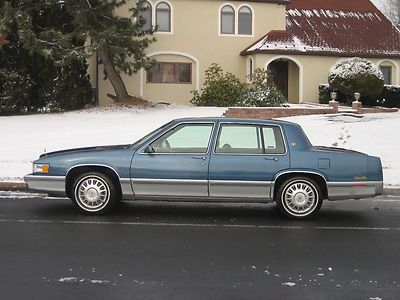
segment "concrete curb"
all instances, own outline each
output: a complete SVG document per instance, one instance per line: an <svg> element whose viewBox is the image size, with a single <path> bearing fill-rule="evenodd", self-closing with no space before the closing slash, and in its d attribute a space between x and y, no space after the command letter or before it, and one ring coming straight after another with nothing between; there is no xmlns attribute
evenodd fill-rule
<svg viewBox="0 0 400 300"><path fill-rule="evenodd" d="M24 182L6 182L0 181L0 191L27 191L28 189L27 184ZM400 187L398 188L384 188L384 195L396 196L400 196Z"/></svg>

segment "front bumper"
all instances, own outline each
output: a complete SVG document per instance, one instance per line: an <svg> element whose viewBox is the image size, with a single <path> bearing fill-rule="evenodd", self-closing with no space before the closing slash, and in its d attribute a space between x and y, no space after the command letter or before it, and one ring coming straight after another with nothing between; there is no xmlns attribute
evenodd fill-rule
<svg viewBox="0 0 400 300"><path fill-rule="evenodd" d="M35 175L32 174L24 176L24 180L27 184L29 189L35 191L43 192L48 193L53 195L57 195L64 196L65 194L65 176L55 176Z"/></svg>
<svg viewBox="0 0 400 300"><path fill-rule="evenodd" d="M358 199L367 198L382 195L383 193L383 181L370 181L368 182L327 182L328 198L330 200Z"/></svg>

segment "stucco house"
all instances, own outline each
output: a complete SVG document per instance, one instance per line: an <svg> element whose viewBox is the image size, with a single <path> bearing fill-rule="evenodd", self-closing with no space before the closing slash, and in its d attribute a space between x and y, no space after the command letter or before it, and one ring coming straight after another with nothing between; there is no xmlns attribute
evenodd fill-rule
<svg viewBox="0 0 400 300"><path fill-rule="evenodd" d="M327 82L329 68L341 59L355 56L364 57L379 65L384 75L386 84L400 85L400 31L368 0L252 0L244 1L228 0L147 0L142 15L148 24L159 27L155 35L157 40L148 50L148 56L154 57L157 62L150 71L143 70L131 76L122 75L130 94L155 102L165 102L187 104L192 96L191 91L202 88L204 80L204 72L213 63L218 63L224 70L234 73L243 81L249 80L249 76L255 68L268 68L273 72L276 83L290 103L318 102L318 85ZM99 105L105 105L112 101L106 94L113 94L113 90L109 81L102 79L102 67L93 60L89 69L93 84L98 90ZM129 15L129 7L123 7L117 12L122 15Z"/></svg>

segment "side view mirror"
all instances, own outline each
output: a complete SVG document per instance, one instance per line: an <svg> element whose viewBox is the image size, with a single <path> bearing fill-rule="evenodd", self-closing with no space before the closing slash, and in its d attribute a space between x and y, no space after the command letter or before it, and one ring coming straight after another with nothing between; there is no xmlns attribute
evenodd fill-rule
<svg viewBox="0 0 400 300"><path fill-rule="evenodd" d="M155 152L154 148L150 145L146 146L146 147L144 152L147 153L151 153L149 154L154 153L155 153Z"/></svg>

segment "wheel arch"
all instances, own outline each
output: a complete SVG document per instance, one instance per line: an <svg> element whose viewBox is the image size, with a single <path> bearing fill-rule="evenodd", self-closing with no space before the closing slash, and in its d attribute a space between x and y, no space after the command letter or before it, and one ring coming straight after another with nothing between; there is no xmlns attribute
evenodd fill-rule
<svg viewBox="0 0 400 300"><path fill-rule="evenodd" d="M273 184L271 188L271 199L276 200L278 190L280 185L285 181L291 178L296 177L302 177L309 178L315 181L319 186L321 188L323 199L328 199L327 179L326 178L323 174L316 172L312 171L294 170L292 171L288 171L280 173L277 174L274 179Z"/></svg>
<svg viewBox="0 0 400 300"><path fill-rule="evenodd" d="M109 166L105 165L90 164L84 165L77 165L72 167L67 171L65 179L65 190L67 197L71 197L72 186L74 183L74 179L81 174L92 171L97 172L103 174L107 176L111 179L114 184L120 195L122 194L122 190L120 181L120 177L115 169Z"/></svg>

